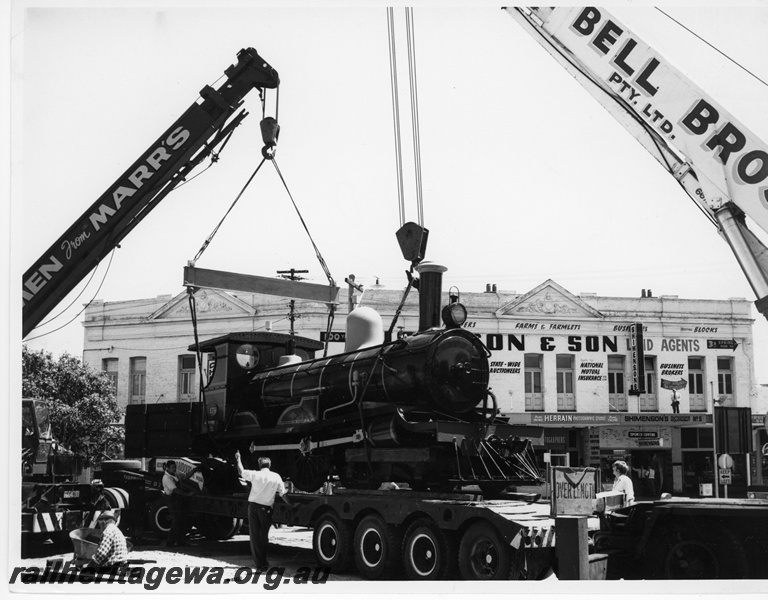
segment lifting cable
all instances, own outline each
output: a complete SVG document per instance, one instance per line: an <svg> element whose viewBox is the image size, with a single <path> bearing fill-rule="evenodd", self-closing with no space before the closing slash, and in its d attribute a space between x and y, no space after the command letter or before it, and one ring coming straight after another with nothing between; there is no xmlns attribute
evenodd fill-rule
<svg viewBox="0 0 768 600"><path fill-rule="evenodd" d="M405 208L403 182L402 151L400 130L399 107L398 85L397 80L397 67L394 23L393 8L389 7L387 11L390 66L392 105L394 130L397 188L400 223L401 228L405 222Z"/></svg>
<svg viewBox="0 0 768 600"><path fill-rule="evenodd" d="M273 155L270 159L291 201L312 245L319 263L325 274L331 288L335 287L335 281L332 276L325 260L315 242L303 217L290 191L274 157ZM329 311L326 329L326 342L324 346L323 358L327 356L335 314L335 305L329 302L327 304Z"/></svg>
<svg viewBox="0 0 768 600"><path fill-rule="evenodd" d="M413 16L413 9L405 7L408 66L410 89L410 101L415 180L417 223L422 230L421 237L425 236L424 222L419 122L414 29ZM402 157L402 139L401 134L395 26L393 8L388 7L387 15L393 119L394 127L399 212L401 229L406 225ZM413 285L412 272L418 260L414 260L406 273L408 277L408 283L387 334L389 339ZM423 238L418 244L422 246Z"/></svg>
<svg viewBox="0 0 768 600"><path fill-rule="evenodd" d="M418 225L423 226L424 222L423 213L423 202L421 168L420 139L418 104L415 49L415 41L413 23L413 8L406 8L405 12L406 16L406 25L410 83L413 138L414 163L416 184L416 197L418 220Z"/></svg>
<svg viewBox="0 0 768 600"><path fill-rule="evenodd" d="M410 89L410 102L415 179L417 218L418 225L424 226L420 144L418 101L413 13L413 8L405 8L408 65ZM389 7L387 12L390 70L396 163L399 211L400 215L400 226L404 225L406 221L405 212L405 198L403 180L402 151L402 141L400 119L399 93L395 28L393 8Z"/></svg>
<svg viewBox="0 0 768 600"><path fill-rule="evenodd" d="M335 282L325 261L313 238L305 221L291 193L275 159L274 150L279 132L279 127L275 118L265 116L265 104L263 94L260 94L262 105L262 116L261 127L265 145L262 149L262 159L219 222L204 242L192 261L193 265L197 262L209 245L225 220L243 195L256 175L267 160L271 161L309 238L321 267L329 282L330 287L335 287ZM324 357L327 355L329 341L334 319L335 307L332 303L328 303L329 311ZM193 313L193 326L197 336L196 320L194 316L194 303L190 302L190 307ZM276 117L278 109L276 105L275 112Z"/></svg>

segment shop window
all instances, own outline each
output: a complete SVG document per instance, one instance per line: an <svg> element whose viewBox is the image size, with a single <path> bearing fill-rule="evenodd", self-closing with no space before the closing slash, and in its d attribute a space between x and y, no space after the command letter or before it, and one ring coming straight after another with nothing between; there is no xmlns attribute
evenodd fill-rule
<svg viewBox="0 0 768 600"><path fill-rule="evenodd" d="M655 364L656 358L647 356L644 359L645 383L645 393L639 395L639 410L642 412L653 412L658 411L658 403L657 382Z"/></svg>
<svg viewBox="0 0 768 600"><path fill-rule="evenodd" d="M542 355L538 354L526 354L524 357L525 379L525 411L543 411L542 372Z"/></svg>
<svg viewBox="0 0 768 600"><path fill-rule="evenodd" d="M108 358L102 360L102 370L110 380L115 397L117 397L118 383L118 358Z"/></svg>
<svg viewBox="0 0 768 600"><path fill-rule="evenodd" d="M689 407L691 412L704 412L707 410L704 380L705 381L703 366L703 359L700 357L688 357L688 377Z"/></svg>
<svg viewBox="0 0 768 600"><path fill-rule="evenodd" d="M683 427L681 430L681 448L686 449L713 449L713 435L711 427L701 428Z"/></svg>
<svg viewBox="0 0 768 600"><path fill-rule="evenodd" d="M144 404L146 399L146 357L134 357L130 359L130 404Z"/></svg>
<svg viewBox="0 0 768 600"><path fill-rule="evenodd" d="M196 381L196 360L194 355L179 356L178 391L178 399L182 402L190 402L195 401L197 396Z"/></svg>
<svg viewBox="0 0 768 600"><path fill-rule="evenodd" d="M610 412L624 412L628 411L628 407L627 396L625 388L624 356L616 355L608 355L608 400Z"/></svg>
<svg viewBox="0 0 768 600"><path fill-rule="evenodd" d="M730 357L717 357L718 379L718 397L723 401L721 406L735 406L734 402L733 387L733 370L732 365L733 359Z"/></svg>
<svg viewBox="0 0 768 600"><path fill-rule="evenodd" d="M558 411L576 411L574 388L573 384L574 378L574 374L573 363L574 365L573 355L565 354L560 354L556 356L557 383L557 405Z"/></svg>

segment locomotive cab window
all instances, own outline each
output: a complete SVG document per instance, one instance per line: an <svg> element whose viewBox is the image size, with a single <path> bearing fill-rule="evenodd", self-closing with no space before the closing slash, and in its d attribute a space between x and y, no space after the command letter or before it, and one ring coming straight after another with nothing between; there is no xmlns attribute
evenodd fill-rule
<svg viewBox="0 0 768 600"><path fill-rule="evenodd" d="M248 370L255 368L258 365L260 356L258 348L252 344L241 344L236 351L236 356L237 364L242 368Z"/></svg>

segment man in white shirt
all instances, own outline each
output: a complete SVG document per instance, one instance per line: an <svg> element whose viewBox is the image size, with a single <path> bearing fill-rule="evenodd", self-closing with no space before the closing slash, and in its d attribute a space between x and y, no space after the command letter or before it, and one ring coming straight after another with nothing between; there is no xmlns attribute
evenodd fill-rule
<svg viewBox="0 0 768 600"><path fill-rule="evenodd" d="M634 493L634 489L632 481L628 475L629 471L629 467L625 461L618 460L613 463L613 471L615 478L613 486L613 491L619 491L624 493L626 497L626 501L627 505L634 503L635 498Z"/></svg>
<svg viewBox="0 0 768 600"><path fill-rule="evenodd" d="M266 457L259 457L258 462L259 470L247 470L243 468L239 451L235 455L239 476L251 484L248 500L248 511L250 542L252 555L256 569L265 570L270 566L267 560L268 538L269 530L272 524L272 509L277 495L291 507L296 506L285 498L286 488L280 475L271 471L271 460Z"/></svg>

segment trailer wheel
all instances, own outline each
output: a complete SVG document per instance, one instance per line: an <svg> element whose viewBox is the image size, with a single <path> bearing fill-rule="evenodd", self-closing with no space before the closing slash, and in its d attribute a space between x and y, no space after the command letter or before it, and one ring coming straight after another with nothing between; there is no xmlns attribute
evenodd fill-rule
<svg viewBox="0 0 768 600"><path fill-rule="evenodd" d="M210 540L228 540L238 533L243 524L243 520L239 518L221 515L205 514L201 514L196 523L197 526L205 537Z"/></svg>
<svg viewBox="0 0 768 600"><path fill-rule="evenodd" d="M382 579L392 576L400 563L400 542L397 530L383 521L378 515L371 515L362 519L356 529L354 541L354 548L355 560L358 570L363 577L370 580Z"/></svg>
<svg viewBox="0 0 768 600"><path fill-rule="evenodd" d="M164 498L159 498L150 505L149 512L149 524L151 529L162 536L167 535L170 530L172 522L170 512Z"/></svg>
<svg viewBox="0 0 768 600"><path fill-rule="evenodd" d="M442 580L450 577L450 565L455 562L452 558L456 551L454 545L450 543L448 536L430 519L423 518L415 521L406 530L403 547L403 564L407 578L411 580Z"/></svg>
<svg viewBox="0 0 768 600"><path fill-rule="evenodd" d="M348 572L353 564L353 534L349 524L334 514L328 514L321 517L314 528L313 539L313 549L319 564L330 569L335 573Z"/></svg>
<svg viewBox="0 0 768 600"><path fill-rule="evenodd" d="M510 552L508 546L504 544L500 535L494 527L487 523L479 523L470 527L463 535L459 549L459 568L463 579L470 580L493 580L506 579L510 571Z"/></svg>
<svg viewBox="0 0 768 600"><path fill-rule="evenodd" d="M651 537L645 552L648 574L657 578L668 579L739 579L748 577L748 563L746 554L742 545L733 533L723 527L711 522L700 522L698 528L691 523L689 527L676 527L672 529L660 530L660 534Z"/></svg>

